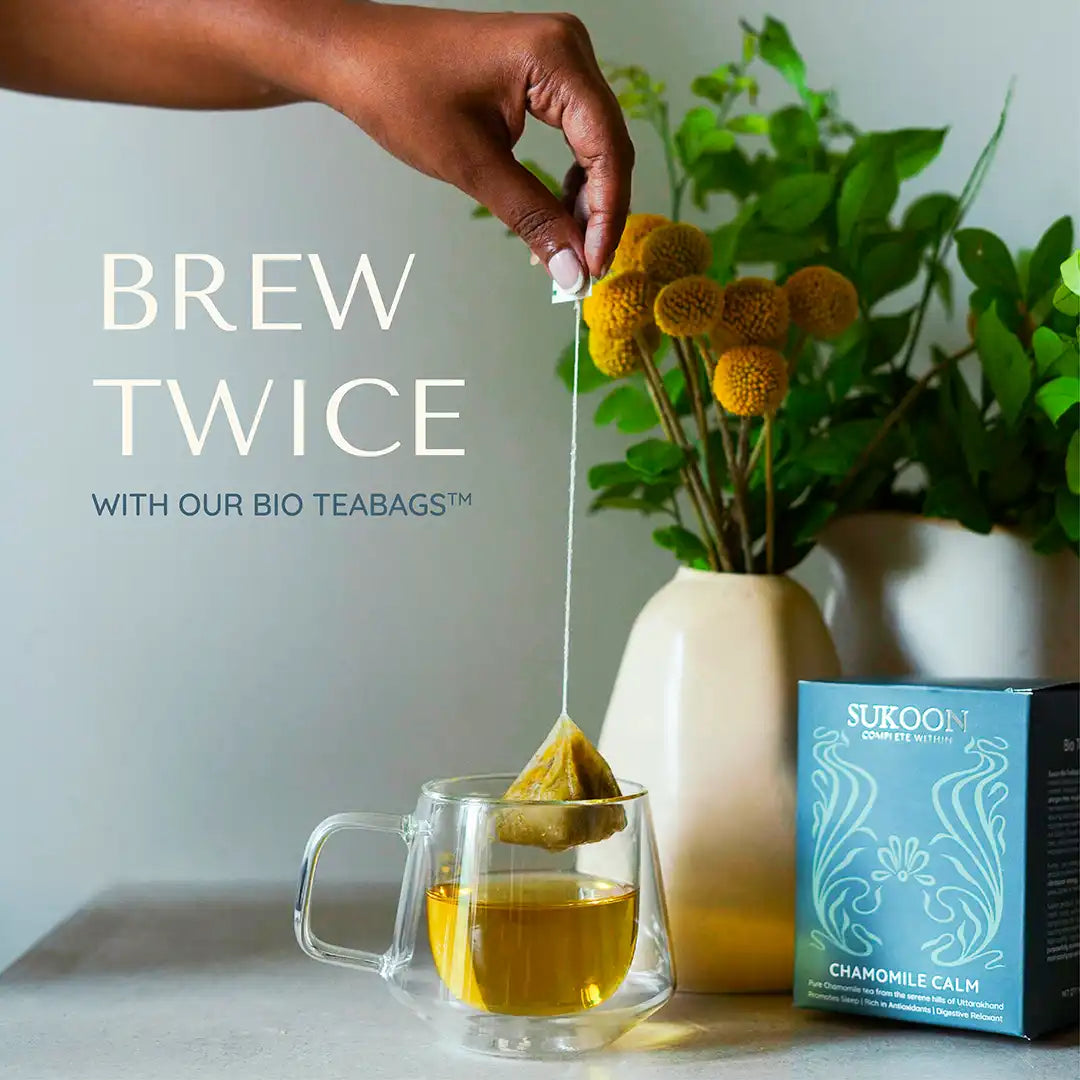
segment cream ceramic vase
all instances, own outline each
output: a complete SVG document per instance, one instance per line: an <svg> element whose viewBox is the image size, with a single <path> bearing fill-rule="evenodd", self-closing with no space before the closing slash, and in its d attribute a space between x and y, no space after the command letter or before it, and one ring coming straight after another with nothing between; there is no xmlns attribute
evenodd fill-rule
<svg viewBox="0 0 1080 1080"><path fill-rule="evenodd" d="M838 519L825 530L819 542L831 565L831 585L822 606L845 673L855 676L921 676L931 678L1077 678L1080 673L1080 560L1070 551L1047 557L1034 552L1028 539L1001 528L982 536L951 522L898 513L869 513Z"/></svg>
<svg viewBox="0 0 1080 1080"><path fill-rule="evenodd" d="M787 990L791 987L793 955L795 776L797 685L801 678L835 677L839 670L834 648L815 602L803 588L786 577L710 573L683 568L647 602L631 629L598 745L617 775L643 782L649 789L670 920L679 989L705 992Z"/></svg>

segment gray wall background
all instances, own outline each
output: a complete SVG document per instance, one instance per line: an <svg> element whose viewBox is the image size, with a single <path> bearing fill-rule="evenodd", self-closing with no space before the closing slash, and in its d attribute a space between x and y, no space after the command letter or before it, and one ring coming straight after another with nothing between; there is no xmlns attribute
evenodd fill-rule
<svg viewBox="0 0 1080 1080"><path fill-rule="evenodd" d="M544 733L558 711L568 397L552 376L552 359L567 337L569 312L547 305L545 278L495 225L470 223L466 200L389 159L342 118L314 105L253 115L187 115L0 95L4 259L0 263L4 532L2 680L4 732L0 768L0 967L100 887L121 880L291 879L308 829L327 812L352 807L407 809L425 777L517 767ZM860 126L953 126L943 155L910 190L957 189L995 121L1010 74L1019 76L1013 118L972 223L992 226L1013 245L1032 244L1049 220L1077 207L1079 105L1068 78L1080 15L1074 0L759 2L582 0L565 5L587 20L603 58L644 63L669 83L678 109L690 78L738 52L737 15L759 22L768 10L787 21L816 85L833 85ZM581 521L571 709L589 733L597 733L626 632L637 610L673 569L640 520L611 514ZM437 520L96 520L89 491L460 490L473 494L472 509ZM135 334L101 330L100 263L104 251L146 253L167 286L173 252L213 252L230 272L220 303L241 330L223 335L195 314L188 332L171 330L167 296L157 326ZM418 256L391 332L381 333L362 293L345 331L331 332L310 276L296 268L274 271L302 288L270 309L308 324L303 334L250 332L247 266L252 252L319 252L337 283L364 251L391 285L410 251ZM164 389L139 400L136 457L119 458L115 391L91 390L92 377L179 377L194 409L204 409L216 379L227 375L244 411L252 409L267 377L278 381L251 456L239 459L219 429L201 460L189 457ZM353 402L342 418L406 441L406 450L377 460L350 459L332 448L316 422L329 391L353 376L381 376L403 390L398 401ZM415 377L466 377L461 424L467 458L411 457L411 383ZM662 168L649 132L640 129L636 207L664 208ZM308 378L309 455L290 457L288 380ZM390 878L397 870L391 847L358 847L349 854L356 874ZM616 454L623 439L590 426L586 411L581 450L586 464ZM563 165L558 137L533 130L524 149ZM824 568L812 559L801 575L820 591ZM935 326L938 340L959 339L959 327ZM765 105L783 91L770 82Z"/></svg>

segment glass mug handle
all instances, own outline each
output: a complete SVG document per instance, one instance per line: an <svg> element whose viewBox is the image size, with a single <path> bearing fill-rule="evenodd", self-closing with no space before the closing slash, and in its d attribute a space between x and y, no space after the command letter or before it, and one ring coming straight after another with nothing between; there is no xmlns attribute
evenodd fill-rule
<svg viewBox="0 0 1080 1080"><path fill-rule="evenodd" d="M316 866L322 848L331 835L339 831L349 829L398 834L409 848L418 829L412 815L398 815L374 812L351 812L337 814L327 818L314 829L307 843L302 863L294 916L294 930L299 947L310 957L321 962L350 967L356 967L383 975L390 958L390 952L381 954L335 945L322 940L311 930L311 898Z"/></svg>

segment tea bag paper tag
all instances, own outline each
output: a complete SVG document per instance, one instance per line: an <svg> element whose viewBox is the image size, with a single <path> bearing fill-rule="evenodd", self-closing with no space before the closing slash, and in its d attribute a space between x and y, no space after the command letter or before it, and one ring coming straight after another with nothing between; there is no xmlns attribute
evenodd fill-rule
<svg viewBox="0 0 1080 1080"><path fill-rule="evenodd" d="M552 297L551 302L554 304L571 303L577 300L583 299L591 295L592 289L592 282L591 278L585 290L576 294L563 290L553 281L551 282L552 292Z"/></svg>

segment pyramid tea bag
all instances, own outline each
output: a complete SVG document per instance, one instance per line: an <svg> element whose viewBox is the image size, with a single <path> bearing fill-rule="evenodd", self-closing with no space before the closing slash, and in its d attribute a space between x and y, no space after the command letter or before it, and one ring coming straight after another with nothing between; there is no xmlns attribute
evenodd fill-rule
<svg viewBox="0 0 1080 1080"><path fill-rule="evenodd" d="M505 793L503 799L531 804L501 811L497 818L496 828L499 839L506 843L541 847L551 851L563 851L579 845L604 840L625 827L627 818L621 805L537 806L538 802L564 803L585 800L618 799L621 792L610 767L577 725L565 714L558 719L545 740Z"/></svg>

